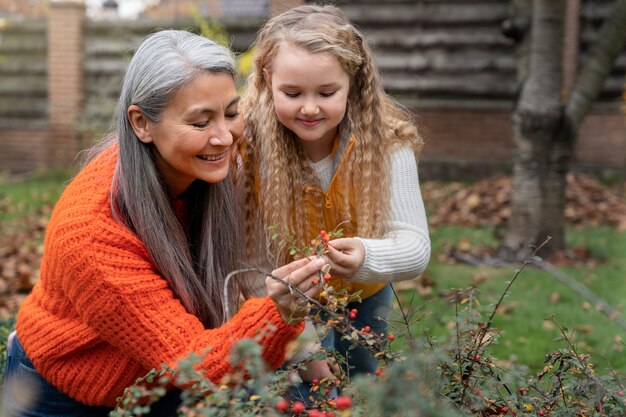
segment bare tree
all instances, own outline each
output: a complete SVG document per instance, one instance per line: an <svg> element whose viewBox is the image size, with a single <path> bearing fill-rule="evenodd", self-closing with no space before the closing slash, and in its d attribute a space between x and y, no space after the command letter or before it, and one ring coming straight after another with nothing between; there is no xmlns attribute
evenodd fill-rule
<svg viewBox="0 0 626 417"><path fill-rule="evenodd" d="M605 80L612 70L616 58L626 42L626 0L615 0L612 11L603 23L598 36L579 72L568 99L563 98L563 37L566 6L566 0L531 0L513 0L512 5L517 15L506 29L518 34L524 32L524 3L530 12L529 19L530 37L517 49L528 59L519 66L523 72L520 95L513 113L513 129L514 145L513 158L512 213L500 248L501 256L511 259L524 259L532 250L531 245L537 245L551 235L551 245L545 248L542 255L546 256L553 250L565 248L565 204L566 176L573 153L579 127L598 96Z"/></svg>

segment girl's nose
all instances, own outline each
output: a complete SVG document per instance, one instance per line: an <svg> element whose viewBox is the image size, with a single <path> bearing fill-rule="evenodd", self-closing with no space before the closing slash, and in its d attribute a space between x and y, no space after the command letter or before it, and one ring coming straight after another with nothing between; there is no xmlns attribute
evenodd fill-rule
<svg viewBox="0 0 626 417"><path fill-rule="evenodd" d="M315 115L319 113L319 107L314 100L309 100L304 103L301 109L301 113L304 115Z"/></svg>

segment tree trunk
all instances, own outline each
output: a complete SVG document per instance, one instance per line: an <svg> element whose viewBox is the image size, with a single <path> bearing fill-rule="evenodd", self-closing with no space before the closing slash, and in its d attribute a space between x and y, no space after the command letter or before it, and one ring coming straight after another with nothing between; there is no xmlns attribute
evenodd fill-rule
<svg viewBox="0 0 626 417"><path fill-rule="evenodd" d="M524 81L520 98L513 115L514 154L513 159L512 211L506 234L501 244L500 253L502 257L519 260L527 257L535 246L543 242L549 235L552 239L551 244L544 246L541 256L547 256L553 251L565 248L565 205L566 177L573 152L579 126L591 108L612 68L616 58L626 42L626 0L615 0L613 9L603 24L596 42L593 46L576 80L566 105L562 101L562 64L565 0L533 0L528 74Z"/></svg>
<svg viewBox="0 0 626 417"><path fill-rule="evenodd" d="M532 12L529 65L528 75L523 84L519 102L513 114L513 135L514 139L512 197L512 211L506 234L502 243L501 256L523 258L533 250L532 246L541 244L548 236L552 237L552 244L544 247L548 251L562 247L564 242L562 222L565 191L565 176L571 155L571 139L564 134L566 124L561 96L562 90L562 61L565 0L533 0Z"/></svg>

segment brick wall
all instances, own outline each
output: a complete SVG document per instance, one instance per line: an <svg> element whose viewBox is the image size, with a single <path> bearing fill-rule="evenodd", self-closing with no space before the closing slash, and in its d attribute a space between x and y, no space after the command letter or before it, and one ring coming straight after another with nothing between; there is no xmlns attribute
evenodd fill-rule
<svg viewBox="0 0 626 417"><path fill-rule="evenodd" d="M0 171L5 171L15 173L19 173L40 171L49 167L47 151L50 136L48 129L36 128L32 129L24 128L19 129L13 128L0 128Z"/></svg>
<svg viewBox="0 0 626 417"><path fill-rule="evenodd" d="M410 106L417 106L426 143L421 162L421 173L424 178L471 178L509 171L511 149L510 92L502 87L498 97L490 97L474 87L466 72L473 71L482 77L494 72L510 81L513 70L506 43L496 36L497 23L504 15L501 6L489 20L481 13L465 15L468 22L448 18L460 6L470 11L473 1L439 1L423 10L424 14L411 12L408 0L394 0L397 4L406 6L405 25L396 25L388 8L381 21L378 2L356 1L343 3L348 13L353 15L374 45L386 88ZM189 22L165 20L107 21L96 22L85 20L84 7L72 0L51 1L47 24L43 30L41 24L11 23L0 39L0 55L7 57L0 64L0 171L23 172L72 163L75 153L101 134L101 127L109 124L122 75L133 48L141 38L158 27L192 27ZM574 161L575 167L600 173L621 172L626 158L626 121L615 105L615 93L622 84L626 54L621 54L615 72L623 72L616 90L614 75L607 83L608 94L587 118L581 128ZM238 19L224 22L232 37L234 49L243 50L249 46L262 21ZM584 22L599 21L608 12L602 8L589 9L587 0L582 0L582 31L586 43L595 26ZM475 40L480 52L458 58L459 42L475 42L463 34L465 23L475 32L480 28L484 33ZM302 0L270 0L273 11L296 4ZM477 10L484 10L484 3L499 4L496 0L483 0ZM483 62L493 62L485 67L469 65ZM465 95L459 95L459 84L466 87ZM428 19L439 24L429 25L419 19ZM402 36L404 30L412 31L413 37ZM411 18L421 23L416 30ZM486 85L502 84L491 79ZM606 97L614 102L607 106Z"/></svg>
<svg viewBox="0 0 626 417"><path fill-rule="evenodd" d="M511 113L507 110L462 110L454 109L436 110L422 109L417 112L425 142L421 160L420 174L423 179L462 179L478 178L510 171L512 140ZM595 110L588 115L581 126L573 160L573 168L608 177L617 173L626 165L626 116L616 111Z"/></svg>
<svg viewBox="0 0 626 417"><path fill-rule="evenodd" d="M84 97L83 74L83 23L85 16L85 4L68 0L51 3L48 19L48 91L49 123L51 134L48 144L51 165L64 164L70 162L79 150L79 135L77 129L83 111Z"/></svg>

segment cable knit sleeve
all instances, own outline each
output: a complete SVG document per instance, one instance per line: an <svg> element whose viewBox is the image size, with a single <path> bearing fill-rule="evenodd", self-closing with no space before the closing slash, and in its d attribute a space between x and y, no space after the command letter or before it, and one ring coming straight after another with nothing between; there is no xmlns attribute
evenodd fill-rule
<svg viewBox="0 0 626 417"><path fill-rule="evenodd" d="M275 368L283 363L286 343L299 334L303 325L291 326L283 321L273 301L267 297L249 299L236 315L219 328L207 330L195 316L188 313L168 287L167 283L154 268L143 246L137 237L104 213L91 227L83 229L80 234L88 234L89 238L76 240L80 245L73 246L71 241L64 242L63 249L65 261L71 264L71 273L62 278L64 289L85 323L112 346L134 358L149 368L158 367L164 362L174 366L175 361L191 352L203 353L208 350L200 367L210 379L216 381L230 371L228 360L231 348L239 339L258 337L264 349L264 356L269 365Z"/></svg>
<svg viewBox="0 0 626 417"><path fill-rule="evenodd" d="M430 243L427 220L420 190L416 159L411 147L402 147L394 150L391 156L391 211L390 232L382 239L370 239L360 238L366 249L365 261L359 271L350 281L357 282L395 282L415 278L426 269L430 256Z"/></svg>

